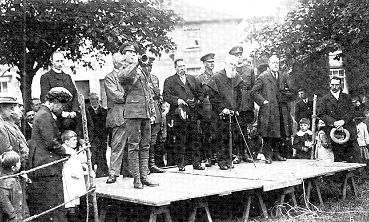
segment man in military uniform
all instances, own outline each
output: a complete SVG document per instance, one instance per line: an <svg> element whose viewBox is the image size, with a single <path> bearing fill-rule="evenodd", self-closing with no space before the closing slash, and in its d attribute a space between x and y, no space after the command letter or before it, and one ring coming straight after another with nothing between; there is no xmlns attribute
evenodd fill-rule
<svg viewBox="0 0 369 222"><path fill-rule="evenodd" d="M202 97L200 88L194 76L186 74L186 67L184 59L177 59L173 62L177 73L165 79L163 94L164 100L170 104L170 109L167 117L167 121L171 126L169 130L171 135L171 142L173 142L175 151L174 157L180 171L185 171L185 163L186 147L190 147L191 151L193 169L198 170L204 170L204 168L201 164L201 157L199 139L199 134L197 129L198 109Z"/></svg>
<svg viewBox="0 0 369 222"><path fill-rule="evenodd" d="M158 136L159 131L161 130L162 120L162 113L161 108L162 98L159 87L159 81L158 77L152 74L151 75L152 67L153 63L155 59L154 57L149 57L147 63L144 68L145 74L147 75L152 93L154 102L155 112L156 117L154 121L151 122L151 137L150 142L149 163L149 167L150 173L164 173L164 170L163 170L156 166L155 159L156 154L155 152L155 148Z"/></svg>
<svg viewBox="0 0 369 222"><path fill-rule="evenodd" d="M212 108L209 98L211 91L209 87L214 84L210 84L214 81L214 75L213 71L214 67L214 59L215 53L208 53L200 58L204 65L205 69L204 73L203 73L196 77L196 79L199 83L201 87L203 95L203 105L200 111L202 138L204 157L206 157L206 162L205 166L210 167L212 164L216 146L217 146L216 134L217 126L217 122L219 118L217 114Z"/></svg>
<svg viewBox="0 0 369 222"><path fill-rule="evenodd" d="M122 45L120 51L124 57L125 64L123 66L119 71L117 75L119 81L122 85L124 89L125 104L123 116L124 120L123 126L123 134L127 136L122 138L127 141L121 141L121 143L126 142L128 149L128 165L130 172L134 179L134 188L138 189L142 189L143 185L150 186L157 186L160 185L148 179L147 175L149 171L148 165L151 130L150 123L155 120L155 111L153 99L148 79L138 61L137 48L136 44L132 43L127 43Z"/></svg>
<svg viewBox="0 0 369 222"><path fill-rule="evenodd" d="M253 68L244 63L243 52L243 47L239 46L234 46L229 52L229 54L235 56L237 59L236 71L240 76L243 81L241 92L242 94L241 99L241 103L239 109L239 123L243 132L245 139L248 139L247 132L248 125L252 124L255 121L254 116L254 102L251 96L251 90L254 85L255 81L255 74ZM235 144L237 144L236 151L237 159L234 160L234 163L239 163L243 158L245 162L253 162L249 154L245 143L242 137L242 134L237 134Z"/></svg>

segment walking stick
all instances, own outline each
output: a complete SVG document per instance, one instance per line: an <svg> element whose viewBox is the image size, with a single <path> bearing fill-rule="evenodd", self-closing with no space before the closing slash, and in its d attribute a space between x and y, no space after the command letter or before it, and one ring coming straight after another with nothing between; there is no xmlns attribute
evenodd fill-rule
<svg viewBox="0 0 369 222"><path fill-rule="evenodd" d="M233 158L232 149L232 141L233 143L232 138L232 122L231 120L232 116L233 115L229 114L229 149L230 165L230 170L232 169L233 165L233 160L232 156Z"/></svg>
<svg viewBox="0 0 369 222"><path fill-rule="evenodd" d="M93 170L91 159L91 152L90 148L91 146L89 141L88 132L87 122L86 111L84 96L80 93L78 98L80 105L82 118L82 122L84 138L86 146L87 158L88 170L89 174L88 177L89 186L91 189L94 185L94 182L90 176L90 174ZM94 213L94 220L95 222L99 222L98 215L97 199L95 190L91 191L93 205ZM88 194L86 194L87 204L87 211L88 213L89 211ZM87 215L86 221L88 221L89 216L87 212Z"/></svg>
<svg viewBox="0 0 369 222"><path fill-rule="evenodd" d="M316 142L316 120L317 116L316 113L317 99L317 95L314 95L313 102L313 106L312 123L312 140L311 157L309 158L314 159L316 158L316 146L315 148Z"/></svg>
<svg viewBox="0 0 369 222"><path fill-rule="evenodd" d="M244 135L241 127L238 120L237 116L235 114L235 119L236 121L242 136L244 142L246 146L247 150L249 154L252 159L253 164L256 169L256 165L254 161L253 156L250 150Z"/></svg>

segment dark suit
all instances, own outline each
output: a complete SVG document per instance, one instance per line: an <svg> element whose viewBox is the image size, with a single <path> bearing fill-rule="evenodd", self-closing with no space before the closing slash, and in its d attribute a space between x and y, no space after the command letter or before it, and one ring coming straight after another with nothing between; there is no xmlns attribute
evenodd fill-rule
<svg viewBox="0 0 369 222"><path fill-rule="evenodd" d="M292 89L291 91L288 81L288 77L285 73L278 72L278 78L273 77L271 70L269 69L259 75L252 89L252 94L256 102L260 107L258 115L258 133L263 137L265 144L263 148L264 155L268 158L273 154L273 147L276 147L276 144L281 144L283 139L289 138L292 134L292 119L290 113L290 108L288 102L295 100L296 94ZM281 151L288 152L284 149L274 148L275 154L277 154ZM264 104L263 101L268 101L268 104Z"/></svg>
<svg viewBox="0 0 369 222"><path fill-rule="evenodd" d="M303 118L306 118L310 120L312 119L313 105L313 101L312 101L308 99L307 103L305 103L301 98L295 105L295 120L299 125L299 121Z"/></svg>
<svg viewBox="0 0 369 222"><path fill-rule="evenodd" d="M64 147L59 142L60 133L58 129L57 124L49 108L43 105L42 105L34 118L32 134L32 138L29 142L30 147L29 162L29 167L34 168L63 158L66 153ZM62 176L63 163L59 163L36 171L28 175L33 180L29 187L29 206L31 215L40 213L47 210L52 206L58 205L64 202ZM55 211L53 211L39 218L40 221L47 221L51 219L57 221L66 221L65 208L59 208Z"/></svg>
<svg viewBox="0 0 369 222"><path fill-rule="evenodd" d="M328 134L334 126L334 122L340 120L344 120L345 124L342 126L349 131L350 135L349 141L343 144L339 144L332 142L332 148L334 155L335 161L356 161L358 157L357 150L357 141L356 126L353 120L354 116L354 108L352 104L352 101L349 95L341 92L338 101L330 92L321 99L320 104L318 111L318 117L324 121L327 126Z"/></svg>
<svg viewBox="0 0 369 222"><path fill-rule="evenodd" d="M175 162L180 168L185 166L186 146L190 147L193 164L195 166L201 164L201 155L199 151L199 135L197 127L198 111L199 104L202 99L201 90L194 76L186 75L186 85L181 81L180 76L176 74L167 78L164 83L163 96L164 100L170 104L170 109L167 115L167 123L171 126L168 131L169 140L173 143L174 149ZM178 99L180 98L187 102L191 100L189 106L182 107L187 110L188 119L181 119L178 113Z"/></svg>
<svg viewBox="0 0 369 222"><path fill-rule="evenodd" d="M99 177L104 176L108 174L108 169L106 157L107 143L107 133L106 124L107 110L104 108L100 106L95 110L90 105L88 108L88 112L90 113L91 119L93 123L94 129L93 137L91 137L91 144L94 148L95 152L95 158L97 166L96 176Z"/></svg>

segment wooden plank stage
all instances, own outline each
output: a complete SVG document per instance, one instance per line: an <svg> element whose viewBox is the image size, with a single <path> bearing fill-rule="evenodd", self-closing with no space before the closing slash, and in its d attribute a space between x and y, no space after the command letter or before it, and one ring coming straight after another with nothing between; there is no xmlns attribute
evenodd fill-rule
<svg viewBox="0 0 369 222"><path fill-rule="evenodd" d="M336 162L334 163L326 163L314 160L303 160L289 159L284 162L275 161L271 164L266 164L262 161L255 161L256 169L252 163L246 163L236 164L234 169L224 171L219 169L216 165L201 171L197 170L193 170L192 166L186 166L186 171L179 172L177 168L168 169L166 173L149 175L150 179L157 181L160 185L157 187L145 187L142 190L133 188L133 178L117 178L117 182L112 184L105 184L107 178L96 178L96 192L97 196L121 201L150 206L154 209L159 208L150 217L150 221L156 221L157 214L166 213L167 221L171 221L167 206L176 201L189 200L204 200L206 197L216 195L226 195L240 191L253 191L257 190L268 191L280 189L285 189L282 196L294 191L292 187L302 184L304 180L309 180L334 174L338 172L349 172L365 166L365 164ZM258 194L261 208L265 208L263 205L260 194ZM249 209L245 214L244 221L247 221ZM248 198L248 202L245 206L250 206L251 198ZM266 209L263 209L264 216L267 217ZM211 220L209 212L209 222ZM207 207L207 203L203 205Z"/></svg>

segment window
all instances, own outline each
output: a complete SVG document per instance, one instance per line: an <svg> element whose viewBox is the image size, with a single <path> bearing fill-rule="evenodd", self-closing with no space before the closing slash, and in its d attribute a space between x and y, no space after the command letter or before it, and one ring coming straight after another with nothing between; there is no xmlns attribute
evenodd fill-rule
<svg viewBox="0 0 369 222"><path fill-rule="evenodd" d="M200 28L184 28L185 42L185 49L188 50L200 50Z"/></svg>
<svg viewBox="0 0 369 222"><path fill-rule="evenodd" d="M0 93L4 93L8 92L8 82L0 82Z"/></svg>

